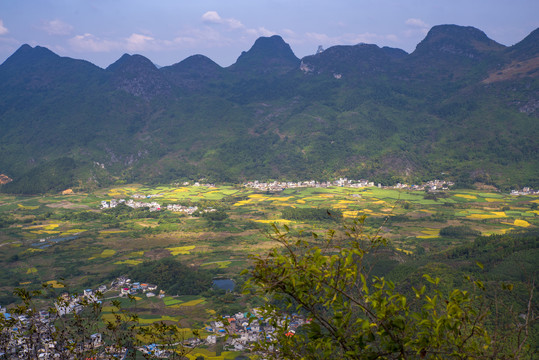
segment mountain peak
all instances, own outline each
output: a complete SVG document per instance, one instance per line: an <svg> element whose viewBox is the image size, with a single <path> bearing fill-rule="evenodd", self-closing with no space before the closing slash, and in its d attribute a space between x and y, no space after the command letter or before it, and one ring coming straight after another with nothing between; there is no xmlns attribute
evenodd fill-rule
<svg viewBox="0 0 539 360"><path fill-rule="evenodd" d="M157 67L147 58L141 55L135 54L136 55L124 54L115 62L107 67L107 70L115 72L120 71L124 72L142 69L151 70L157 70Z"/></svg>
<svg viewBox="0 0 539 360"><path fill-rule="evenodd" d="M338 79L351 75L370 76L381 72L385 72L388 67L389 62L407 56L407 54L404 50L389 48L381 48L374 44L369 44L362 43L355 45L341 45L333 46L320 53L313 55L304 57L301 61L300 69L305 73L323 74L321 73L331 74Z"/></svg>
<svg viewBox="0 0 539 360"><path fill-rule="evenodd" d="M185 59L178 63L168 66L161 68L176 72L184 72L186 73L191 72L210 71L214 71L221 68L219 65L209 58L203 55L199 54L195 54Z"/></svg>
<svg viewBox="0 0 539 360"><path fill-rule="evenodd" d="M522 59L538 57L539 53L539 27L533 31L521 41L514 45L509 48L511 53L516 57Z"/></svg>
<svg viewBox="0 0 539 360"><path fill-rule="evenodd" d="M283 73L289 71L298 67L300 60L296 57L288 44L278 34L270 37L259 37L249 51L242 53L237 60L231 67L232 70L239 71L253 71L259 73L268 73L272 72Z"/></svg>
<svg viewBox="0 0 539 360"><path fill-rule="evenodd" d="M222 72L223 69L216 63L212 60L204 55L197 54L189 57L175 64L161 68L160 71L166 78L174 84L182 87L192 89L201 88L204 82L218 78Z"/></svg>
<svg viewBox="0 0 539 360"><path fill-rule="evenodd" d="M106 70L112 73L112 81L116 88L123 90L133 95L148 99L160 95L169 93L171 88L169 84L155 65L147 58L141 55L134 55L124 54L121 58L109 66Z"/></svg>
<svg viewBox="0 0 539 360"><path fill-rule="evenodd" d="M90 76L99 77L102 69L87 61L74 59L67 57L61 57L47 48L39 46L32 47L28 44L24 44L9 57L4 63L0 65L0 82L6 82L30 89L45 88L49 89L54 86L70 82L77 85L81 79L86 79Z"/></svg>
<svg viewBox="0 0 539 360"><path fill-rule="evenodd" d="M14 65L19 66L28 67L40 62L45 61L55 60L61 57L45 47L37 46L33 48L29 44L24 44L18 48L2 65L5 66L9 66Z"/></svg>
<svg viewBox="0 0 539 360"><path fill-rule="evenodd" d="M417 46L413 54L423 56L429 55L440 56L438 55L464 57L472 59L480 59L486 54L502 50L506 47L491 39L482 31L476 28L469 26L447 25L437 25L430 30L425 38Z"/></svg>
<svg viewBox="0 0 539 360"><path fill-rule="evenodd" d="M259 37L255 42L250 50L251 51L255 51L274 50L279 48L285 51L291 50L289 45L285 42L281 36L277 35L275 35L268 37Z"/></svg>

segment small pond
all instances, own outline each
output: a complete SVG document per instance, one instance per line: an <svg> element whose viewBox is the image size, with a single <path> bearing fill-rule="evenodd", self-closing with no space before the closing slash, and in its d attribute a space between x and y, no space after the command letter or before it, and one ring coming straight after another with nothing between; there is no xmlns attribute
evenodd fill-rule
<svg viewBox="0 0 539 360"><path fill-rule="evenodd" d="M236 284L235 283L232 279L214 279L213 282L212 286L213 286L219 289L227 291L233 291L235 287Z"/></svg>
<svg viewBox="0 0 539 360"><path fill-rule="evenodd" d="M50 246L54 243L58 243L63 241L67 241L76 239L80 236L67 236L69 237L64 237L54 238L44 239L41 241L37 243L33 243L32 246L37 247L41 249L43 249Z"/></svg>

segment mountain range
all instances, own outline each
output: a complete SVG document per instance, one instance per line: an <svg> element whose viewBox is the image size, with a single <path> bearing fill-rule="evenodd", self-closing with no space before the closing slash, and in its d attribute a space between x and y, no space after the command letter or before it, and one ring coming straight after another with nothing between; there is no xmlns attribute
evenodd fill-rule
<svg viewBox="0 0 539 360"><path fill-rule="evenodd" d="M194 55L173 65L159 68L144 56L126 54L104 70L86 61L59 56L44 47L23 45L0 66L0 173L14 180L0 186L0 192L33 193L63 190L69 187L85 189L125 182L172 182L190 179L236 182L258 179L329 179L335 177L367 178L385 184L445 178L467 186L479 182L506 188L539 185L539 28L514 46L501 45L476 28L453 25L440 25L432 28L412 53L372 44L333 46L319 53L299 59L280 36L261 37L229 67L224 68L202 55Z"/></svg>

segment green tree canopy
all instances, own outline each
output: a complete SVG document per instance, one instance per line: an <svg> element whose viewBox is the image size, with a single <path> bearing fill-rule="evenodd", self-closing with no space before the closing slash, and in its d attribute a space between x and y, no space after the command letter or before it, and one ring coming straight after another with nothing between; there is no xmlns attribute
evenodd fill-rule
<svg viewBox="0 0 539 360"><path fill-rule="evenodd" d="M254 256L254 266L250 272L250 285L269 301L262 311L264 318L274 326L276 331L257 345L267 358L286 359L480 359L529 358L524 327L516 328L507 339L509 347L498 346L487 331L488 306L485 300L483 282L469 278L467 290L456 289L442 290L442 279L424 275L409 297L398 292L394 283L382 277L372 276L366 257L388 242L378 234L370 235L363 232L363 217L346 226L343 232L328 231L324 238L314 234L311 240L290 236L286 225L284 232L275 226L273 236L282 246L265 255ZM301 312L308 321L291 337L290 323L284 315L285 307L287 312Z"/></svg>

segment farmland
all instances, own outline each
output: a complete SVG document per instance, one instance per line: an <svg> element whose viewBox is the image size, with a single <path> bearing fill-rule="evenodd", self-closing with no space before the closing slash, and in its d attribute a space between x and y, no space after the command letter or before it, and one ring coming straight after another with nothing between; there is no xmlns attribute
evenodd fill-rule
<svg viewBox="0 0 539 360"><path fill-rule="evenodd" d="M235 279L240 285L243 280L239 272L249 266L249 254L265 252L277 244L264 234L272 224L285 225L295 233L323 232L329 228L338 229L342 221L346 222L363 215L367 215L364 231L368 233L379 232L390 240L389 250L402 261L427 253L437 253L473 240L472 236L453 236L439 235L443 229L467 229L472 234L504 234L515 230L539 227L539 196L515 196L491 191L457 190L435 193L369 187L352 189L344 187L287 189L278 193L262 193L239 186L164 186L152 187L133 184L105 189L95 192L66 195L30 196L0 195L0 260L3 270L0 279L0 305L6 305L15 300L10 294L16 286L35 287L48 282L56 293L68 290L78 292L105 284L145 262L172 257L191 267L211 271L214 277ZM126 301L125 305L139 313L143 324L161 320L175 324L183 329L201 329L217 314L246 311L249 304L256 304L257 300L208 289L199 295L168 294L163 298L147 298L141 295L135 305ZM211 208L225 215L219 218L207 216L201 211L190 216L165 210L151 212L146 209L132 209L125 207L101 209L102 201L129 199L135 195L147 202L154 201L162 205L179 204L205 209ZM343 216L337 219L319 220L309 218L309 211L297 211L298 216L292 220L283 216L290 209L322 209ZM221 351L201 349L207 358L224 359L231 355ZM106 292L105 297L116 296Z"/></svg>
<svg viewBox="0 0 539 360"><path fill-rule="evenodd" d="M161 186L152 188L139 185L120 186L89 194L38 196L0 196L2 264L9 264L18 282L28 281L33 282L57 280L60 276L75 288L91 285L93 277L105 276L111 270L166 256L173 256L193 265L219 269L226 275L234 276L246 265L249 254L262 251L275 245L261 233L272 224L285 224L291 228L315 231L329 227L326 223L318 221L284 219L281 214L286 208L304 209L315 208L342 212L343 221L367 214L366 231L377 231L384 221L382 231L394 247L413 253L419 246L428 251L440 250L462 241L439 236L440 229L450 225L466 225L484 235L501 234L517 229L539 226L537 205L539 201L538 196L512 196L500 193L471 190L440 193L435 198L419 191L405 191L372 187L353 189L343 187L287 189L279 193L258 193L246 188L227 186L212 187L196 186ZM217 221L201 216L189 216L168 211L153 212L111 213L115 209L100 210L100 201L114 199L127 199L136 194L150 196L151 200L164 204L178 203L216 208L228 214L226 219ZM27 276L28 269L38 269ZM10 279L11 286L16 285L14 279ZM73 272L66 272L67 268L77 270Z"/></svg>

